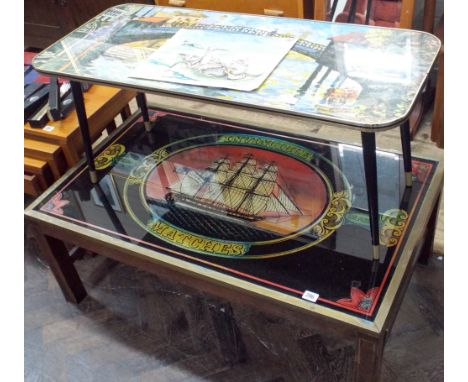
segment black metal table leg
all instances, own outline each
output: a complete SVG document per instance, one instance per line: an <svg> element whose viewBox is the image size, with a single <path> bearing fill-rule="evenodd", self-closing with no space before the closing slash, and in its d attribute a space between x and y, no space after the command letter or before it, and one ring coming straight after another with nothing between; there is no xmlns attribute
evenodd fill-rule
<svg viewBox="0 0 468 382"><path fill-rule="evenodd" d="M365 25L369 25L371 11L372 9L372 0L368 0L366 12Z"/></svg>
<svg viewBox="0 0 468 382"><path fill-rule="evenodd" d="M412 174L411 151L411 143L410 130L409 119L400 126L400 130L402 145L403 158L404 164L405 176L406 186L411 188L413 183L412 178Z"/></svg>
<svg viewBox="0 0 468 382"><path fill-rule="evenodd" d="M75 81L70 81L71 88L75 104L75 108L83 141L83 145L89 171L91 182L95 184L98 180L97 173L95 168L93 155L91 141L89 131L88 123L82 90L80 83Z"/></svg>
<svg viewBox="0 0 468 382"><path fill-rule="evenodd" d="M146 99L146 97L144 93L138 92L136 97L138 106L140 108L144 123L146 131L151 131L151 123L149 117L148 109Z"/></svg>
<svg viewBox="0 0 468 382"><path fill-rule="evenodd" d="M362 132L361 134L362 140L364 165L369 212L372 243L373 249L373 259L378 260L380 257L379 242L379 223L378 200L377 170L376 155L376 148L375 135L374 133Z"/></svg>

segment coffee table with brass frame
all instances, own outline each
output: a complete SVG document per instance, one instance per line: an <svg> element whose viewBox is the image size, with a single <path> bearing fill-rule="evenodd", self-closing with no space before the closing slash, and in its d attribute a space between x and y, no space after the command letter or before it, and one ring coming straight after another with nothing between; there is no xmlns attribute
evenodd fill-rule
<svg viewBox="0 0 468 382"><path fill-rule="evenodd" d="M360 130L362 139L362 161L365 178L364 195L372 246L365 255L376 264L386 260L387 247L381 245L379 221L383 212L379 210L377 181L378 177L375 133L400 126L406 187L406 194L410 194L417 168L411 159L408 119L417 96L423 87L440 48L440 41L432 35L416 31L283 18L128 4L108 9L36 56L32 65L41 73L60 76L71 80L91 184L98 184L107 173L95 167L94 154L90 144L86 114L79 81L96 83L139 91L137 99L149 140L154 128L149 116L144 92L186 99L202 100L206 105L220 103L227 104L237 112L244 110L262 110L278 116L291 116L298 120ZM271 43L274 39L295 38L296 43L258 89L249 92L136 78L135 70L142 62L151 63L160 71L162 65L150 57L181 29L220 35L228 42L241 35L260 36ZM176 64L183 66L185 75L190 71L192 79L223 75L233 81L257 75L249 71L248 57L239 52L237 61L226 62L219 58L209 63L216 68L206 66L203 60L215 50L201 41L191 45L191 55L181 53ZM341 322L346 327L372 338L359 345L362 353L381 354L383 338L395 302L400 298L398 286L386 306L387 292L373 324L346 315ZM123 255L129 244L119 241L120 250L104 239L99 241L104 253L112 246L116 257L141 264L146 262L149 252L132 249L133 255ZM437 164L433 182L429 183L423 206L432 211L441 187L441 166ZM375 376L379 360L372 358L371 365L360 365L358 375ZM70 226L64 238L87 245L82 235L69 235L77 229ZM302 139L308 135L303 131L291 131L285 126L284 130L291 139ZM258 124L255 130L281 134L283 129ZM66 271L64 284L69 296L75 295L70 288L70 274ZM166 68L173 77L182 76L172 65ZM351 193L345 191L345 203L352 204ZM426 211L418 218L427 220L430 213ZM403 194L397 206L405 203ZM204 111L202 107L197 114L203 117ZM142 261L136 252L145 254ZM62 231L61 227L54 227L55 232ZM69 268L66 262L58 267ZM34 210L30 215L39 218ZM94 248L94 239L88 244ZM401 276L407 275L404 267ZM288 309L298 305L296 301ZM229 121L228 114L222 118Z"/></svg>

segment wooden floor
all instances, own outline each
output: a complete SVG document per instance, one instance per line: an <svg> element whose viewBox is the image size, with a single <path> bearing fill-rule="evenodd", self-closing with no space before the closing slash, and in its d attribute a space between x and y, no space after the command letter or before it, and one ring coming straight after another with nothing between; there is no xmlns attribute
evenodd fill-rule
<svg viewBox="0 0 468 382"><path fill-rule="evenodd" d="M314 331L296 326L281 318L268 316L251 308L228 303L179 285L161 281L155 276L98 256L86 255L75 263L90 295L78 306L66 303L54 278L38 252L31 227L25 227L25 381L100 381L186 381L275 382L298 381L335 382L352 380L354 349L352 343L343 343L319 330ZM432 256L429 266L418 266L412 280L386 349L383 368L383 381L443 381L443 258Z"/></svg>

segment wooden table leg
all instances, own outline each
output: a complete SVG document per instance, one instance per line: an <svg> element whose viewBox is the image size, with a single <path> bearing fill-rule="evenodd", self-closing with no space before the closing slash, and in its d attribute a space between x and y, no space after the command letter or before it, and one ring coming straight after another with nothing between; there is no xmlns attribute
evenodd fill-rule
<svg viewBox="0 0 468 382"><path fill-rule="evenodd" d="M355 361L355 382L378 382L380 378L381 365L383 360L384 342L384 338L372 337L363 335L359 335L357 339Z"/></svg>
<svg viewBox="0 0 468 382"><path fill-rule="evenodd" d="M418 260L419 263L427 265L429 260L430 255L432 254L438 216L440 201L441 196L439 195L438 199L433 208L429 221L427 225L427 229L424 237L424 241L422 245Z"/></svg>
<svg viewBox="0 0 468 382"><path fill-rule="evenodd" d="M219 302L210 304L209 308L216 334L218 339L220 350L227 364L233 365L240 363L245 362L247 358L246 348L242 338L240 330L237 325L234 316L232 306L228 303Z"/></svg>
<svg viewBox="0 0 468 382"><path fill-rule="evenodd" d="M38 228L37 233L37 240L40 249L44 257L48 263L56 279L60 286L66 300L73 303L79 303L88 295L77 272L73 264L73 260L63 242L57 239L42 234Z"/></svg>

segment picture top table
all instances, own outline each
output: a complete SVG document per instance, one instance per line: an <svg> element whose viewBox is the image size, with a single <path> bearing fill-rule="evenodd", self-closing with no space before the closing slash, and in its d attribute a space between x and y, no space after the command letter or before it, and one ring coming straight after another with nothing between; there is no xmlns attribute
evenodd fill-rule
<svg viewBox="0 0 468 382"><path fill-rule="evenodd" d="M169 93L219 102L223 102L312 118L324 122L373 131L395 127L407 119L417 96L423 85L440 49L440 41L431 34L417 31L295 19L132 4L125 4L108 9L45 50L34 58L33 65L40 72L72 79L158 93ZM220 78L234 82L257 76L258 63L248 61L244 57L252 52L247 42L246 49L238 48L247 35L271 45L287 39L294 39L293 46L262 84L255 90L245 91L135 78L135 70L143 63L155 66L155 74L163 66L151 57L181 29L190 30L196 35L204 34L211 38L198 39L196 44L191 43L191 54L178 55L176 76L207 79ZM239 58L229 62L215 56L223 50L209 45L214 34L226 41L226 49ZM166 65L166 70L174 75L174 65ZM234 46L239 52L233 53Z"/></svg>

